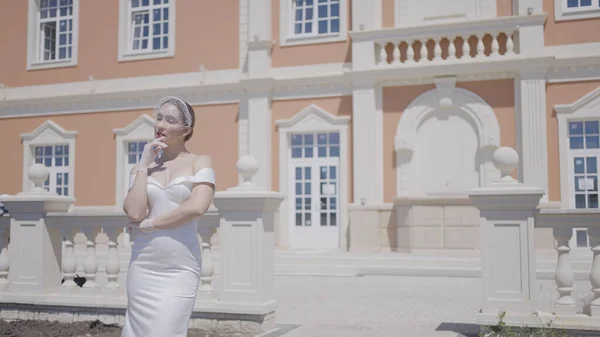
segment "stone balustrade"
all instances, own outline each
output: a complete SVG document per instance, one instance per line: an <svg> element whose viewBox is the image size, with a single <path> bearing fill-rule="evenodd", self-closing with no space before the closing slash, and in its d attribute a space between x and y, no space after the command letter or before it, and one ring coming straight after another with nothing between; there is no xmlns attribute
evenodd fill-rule
<svg viewBox="0 0 600 337"><path fill-rule="evenodd" d="M474 20L409 27L401 27L368 31L356 31L351 33L354 45L361 50L368 49L365 45L370 45L370 55L354 55L353 60L358 69L377 67L442 64L446 62L467 62L471 63L475 60L509 58L518 55L532 54L520 44L521 31L529 27L542 28L547 16L542 15L502 17L493 19Z"/></svg>
<svg viewBox="0 0 600 337"><path fill-rule="evenodd" d="M40 164L35 164L27 171L34 186L31 190L0 198L10 214L0 217L0 319L41 319L68 322L99 319L107 323L123 324L126 305L126 272L129 259L129 240L123 229L130 223L123 211L72 207L74 199L47 192L42 186L48 175L48 169ZM246 180L239 186L215 193L214 206L199 219L198 232L202 255L201 278L190 326L211 333L252 336L274 329L276 301L273 297L274 256L273 218L283 198L279 193L264 190L250 182L259 165L253 157L242 157L238 162L238 171ZM212 239L218 229L221 245L218 262L212 255ZM220 265L220 274L215 273L215 264Z"/></svg>
<svg viewBox="0 0 600 337"><path fill-rule="evenodd" d="M540 208L540 201L544 193L541 189L526 186L511 177L510 173L518 166L519 156L513 149L504 147L495 151L493 158L495 167L502 172L502 178L489 186L476 189L470 192L470 198L480 211L481 262L482 274L482 295L481 310L478 315L478 323L484 325L497 325L500 312L505 312L504 320L508 325L538 327L552 320L552 327L570 330L600 330L600 210L544 209ZM556 270L554 275L558 297L551 312L541 312L538 307L539 303L539 286L535 271L536 255L534 240L534 228L551 228L554 234L558 256ZM587 228L593 256L589 279L594 296L590 302L577 306L573 294L575 275L571 266L569 241L575 228Z"/></svg>

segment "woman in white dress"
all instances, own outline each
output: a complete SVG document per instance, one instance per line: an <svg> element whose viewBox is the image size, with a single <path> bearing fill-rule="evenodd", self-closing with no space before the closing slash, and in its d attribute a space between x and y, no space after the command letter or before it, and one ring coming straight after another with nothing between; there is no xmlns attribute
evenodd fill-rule
<svg viewBox="0 0 600 337"><path fill-rule="evenodd" d="M192 136L195 120L194 111L189 104L175 97L164 97L154 110L155 132L156 139L145 146L140 161L131 172L128 193L124 201L123 209L133 223L130 228L137 231L133 244L127 278L127 312L121 337L186 337L199 283L201 263L201 252L197 234L197 220L209 209L215 190L215 176L210 157L203 155L194 155L187 151L185 144Z"/></svg>

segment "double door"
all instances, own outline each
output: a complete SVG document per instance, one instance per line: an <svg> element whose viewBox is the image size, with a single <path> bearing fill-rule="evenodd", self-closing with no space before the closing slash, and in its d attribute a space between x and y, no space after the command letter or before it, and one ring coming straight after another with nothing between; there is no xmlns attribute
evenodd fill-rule
<svg viewBox="0 0 600 337"><path fill-rule="evenodd" d="M338 248L339 238L339 186L338 182L339 172L339 158L324 158L294 163L292 167L292 184L293 188L292 209L294 237L294 249L313 249L334 250Z"/></svg>

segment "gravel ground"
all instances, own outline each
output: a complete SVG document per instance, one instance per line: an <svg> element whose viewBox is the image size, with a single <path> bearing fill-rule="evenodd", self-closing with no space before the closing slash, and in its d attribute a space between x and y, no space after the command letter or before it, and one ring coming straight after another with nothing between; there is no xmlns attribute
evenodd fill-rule
<svg viewBox="0 0 600 337"><path fill-rule="evenodd" d="M0 320L0 337L93 337L121 337L121 328L115 325L106 325L98 321L90 322L64 323L29 320L21 320L9 322ZM188 333L188 337L213 337L194 329L190 329Z"/></svg>

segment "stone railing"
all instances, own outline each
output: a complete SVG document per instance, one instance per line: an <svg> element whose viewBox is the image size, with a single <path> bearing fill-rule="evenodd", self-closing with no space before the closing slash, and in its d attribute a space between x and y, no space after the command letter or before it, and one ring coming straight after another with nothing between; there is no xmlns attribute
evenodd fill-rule
<svg viewBox="0 0 600 337"><path fill-rule="evenodd" d="M472 190L469 196L480 211L480 220L482 291L482 308L478 315L478 323L485 325L497 325L500 312L505 312L504 320L508 325L538 327L552 320L552 327L573 330L600 330L600 212L596 210L541 209L540 203L544 190L523 185L511 177L510 173L518 166L519 156L512 148L499 148L493 155L494 164L502 173L502 178L489 186ZM538 298L540 287L535 271L536 259L536 251L534 243L534 232L535 228L552 228L557 244L558 259L554 278L558 297L554 302L554 309L548 312L540 310L543 299ZM589 278L593 295L589 303L576 303L573 297L575 276L570 261L569 241L573 234L574 228L587 228L593 256Z"/></svg>
<svg viewBox="0 0 600 337"><path fill-rule="evenodd" d="M106 323L123 324L126 305L126 270L129 260L129 239L119 237L129 222L125 214L121 212L71 207L75 199L46 192L41 186L48 176L48 170L43 165L34 164L27 173L34 184L32 189L13 196L3 197L1 201L9 211L9 216L0 216L0 319L39 319L69 322L98 319ZM259 335L274 328L276 301L273 297L274 241L273 227L274 215L283 198L279 193L263 190L250 181L259 168L253 157L243 157L238 162L238 171L244 178L244 182L233 188L215 193L214 207L199 219L198 232L202 255L201 278L190 326L223 336L241 334L245 336ZM219 261L213 261L211 240L218 228L219 234ZM215 275L215 262L220 265L220 273ZM77 251L75 241L81 242Z"/></svg>
<svg viewBox="0 0 600 337"><path fill-rule="evenodd" d="M353 64L357 69L425 64L435 64L453 61L461 61L472 62L476 60L506 58L520 54L526 54L529 48L523 45L521 37L531 35L535 40L534 34L521 34L523 30L532 27L538 28L539 32L543 33L543 25L546 18L545 14L538 15L503 17L499 18L408 27L352 32L353 48ZM541 39L541 35L536 38Z"/></svg>

